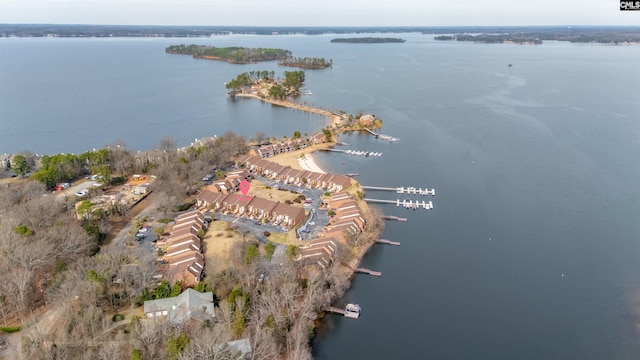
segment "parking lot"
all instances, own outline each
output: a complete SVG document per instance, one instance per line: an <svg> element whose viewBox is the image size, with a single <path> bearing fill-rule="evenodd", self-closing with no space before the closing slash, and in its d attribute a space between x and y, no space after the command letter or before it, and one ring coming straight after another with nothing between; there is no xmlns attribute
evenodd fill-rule
<svg viewBox="0 0 640 360"><path fill-rule="evenodd" d="M304 225L299 229L298 234L302 236L302 240L309 240L317 237L322 230L328 223L329 217L326 210L319 208L322 202L321 197L325 191L318 189L313 189L291 185L286 185L279 181L270 180L263 177L254 175L254 178L273 188L289 191L305 195L307 199L310 199L310 204L304 206L305 209L310 211L312 218Z"/></svg>

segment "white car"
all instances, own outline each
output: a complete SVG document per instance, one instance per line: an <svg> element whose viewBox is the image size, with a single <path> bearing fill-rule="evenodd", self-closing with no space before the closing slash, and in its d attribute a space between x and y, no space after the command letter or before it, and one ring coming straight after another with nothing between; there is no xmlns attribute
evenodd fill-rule
<svg viewBox="0 0 640 360"><path fill-rule="evenodd" d="M102 186L102 183L96 182L92 184L94 185L92 186L98 187Z"/></svg>
<svg viewBox="0 0 640 360"><path fill-rule="evenodd" d="M81 197L86 195L90 192L86 189L84 189L75 193L76 196Z"/></svg>

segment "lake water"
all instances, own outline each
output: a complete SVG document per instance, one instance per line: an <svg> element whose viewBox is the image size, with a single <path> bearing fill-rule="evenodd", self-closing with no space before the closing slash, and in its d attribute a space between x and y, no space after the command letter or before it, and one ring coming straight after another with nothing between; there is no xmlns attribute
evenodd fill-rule
<svg viewBox="0 0 640 360"><path fill-rule="evenodd" d="M434 187L437 192L432 211L400 209L390 205L380 206L386 214L408 217L407 223L388 222L383 238L402 242L400 247L375 245L361 265L384 273L380 278L357 275L341 303L356 302L364 308L358 321L328 315L312 346L317 359L631 359L640 357L640 167L636 164L640 153L640 52L638 46L609 46L548 42L539 46L435 42L431 35L395 34L408 40L401 44L329 44L330 36L230 36L201 39L0 39L0 153L28 149L36 153L79 152L122 140L134 151L154 148L162 136L173 136L181 145L230 130L250 136L261 130L271 136L291 135L295 130L310 133L328 124L326 118L245 100L232 101L226 97L223 83L248 70L290 71L275 64L235 65L164 54L166 45L189 42L221 46L278 47L291 50L295 56L332 58L334 67L320 71L306 71L306 85L314 94L300 100L321 107L374 114L384 120L382 132L402 139L392 144L361 133L339 137L356 149L384 152L381 158L354 157L335 153L316 154L317 162L333 173L360 172L358 179L363 185ZM368 196L388 199L411 198L393 193L369 192Z"/></svg>

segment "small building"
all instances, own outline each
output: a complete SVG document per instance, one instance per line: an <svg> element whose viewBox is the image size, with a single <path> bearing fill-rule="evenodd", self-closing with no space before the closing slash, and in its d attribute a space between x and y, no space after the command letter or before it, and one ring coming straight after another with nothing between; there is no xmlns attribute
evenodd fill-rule
<svg viewBox="0 0 640 360"><path fill-rule="evenodd" d="M322 132L314 132L309 138L309 143L312 144L318 144L323 143L327 141L327 139L326 135Z"/></svg>
<svg viewBox="0 0 640 360"><path fill-rule="evenodd" d="M375 117L371 114L364 114L366 115L361 115L357 122L359 125L367 127L369 126L373 126L375 119Z"/></svg>
<svg viewBox="0 0 640 360"><path fill-rule="evenodd" d="M150 183L144 183L134 187L133 192L133 193L137 195L141 195L148 194L150 191Z"/></svg>
<svg viewBox="0 0 640 360"><path fill-rule="evenodd" d="M169 298L146 301L144 303L144 313L146 318L165 317L170 324L175 326L180 325L189 320L194 319L200 321L213 321L215 317L214 305L212 292L201 293L191 289L187 289L178 296Z"/></svg>

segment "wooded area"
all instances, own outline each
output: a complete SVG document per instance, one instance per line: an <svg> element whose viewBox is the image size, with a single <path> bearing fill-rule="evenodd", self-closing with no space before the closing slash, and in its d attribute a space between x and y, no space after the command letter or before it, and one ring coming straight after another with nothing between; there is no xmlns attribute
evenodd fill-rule
<svg viewBox="0 0 640 360"><path fill-rule="evenodd" d="M121 141L106 148L79 155L53 155L34 160L27 152L23 156L34 161L33 176L0 185L0 270L4 275L0 287L0 313L4 329L23 329L14 335L23 358L46 359L58 358L71 359L237 359L241 355L225 345L229 340L247 339L251 345L250 359L311 359L309 340L314 335L315 322L326 307L348 289L351 272L345 265L372 243L371 236L381 231L382 223L377 213L367 213L365 235L341 245L331 266L323 270L315 265L294 260L296 247L288 247L286 261L275 263L273 258L274 244L261 244L244 235L244 241L237 242L230 251L230 266L218 271L214 265L205 267L206 278L195 287L195 291L213 291L216 307L215 321L188 323L175 327L162 318L145 319L138 307L146 300L175 296L185 289L181 284L157 280L158 257L144 248L104 242L106 235L113 233L115 223L129 216L126 211L100 211L80 221L74 216L76 199L52 194L47 186L63 179L71 182L88 174L102 174L105 186L92 190L92 195L107 191L111 180L141 173L155 177L151 205L168 221L188 205L202 184L202 174L229 168L234 157L247 151L247 142L244 137L229 132L185 149L177 149L175 139L161 138L157 150L135 154ZM300 74L292 74L286 78L293 83L300 78Z"/></svg>
<svg viewBox="0 0 640 360"><path fill-rule="evenodd" d="M231 63L244 64L253 63L263 61L282 60L290 57L292 53L288 50L269 48L258 48L228 47L220 48L212 46L198 45L171 45L164 50L171 54L182 54L191 55L195 58L203 58L226 61Z"/></svg>

